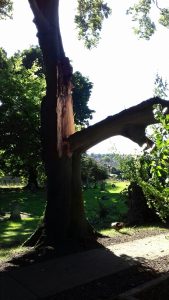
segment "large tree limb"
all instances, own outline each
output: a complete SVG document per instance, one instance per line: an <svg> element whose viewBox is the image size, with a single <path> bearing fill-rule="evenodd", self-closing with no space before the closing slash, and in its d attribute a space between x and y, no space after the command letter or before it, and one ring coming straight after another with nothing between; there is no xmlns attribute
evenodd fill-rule
<svg viewBox="0 0 169 300"><path fill-rule="evenodd" d="M148 139L145 135L145 130L148 125L158 123L154 118L153 111L153 105L160 104L164 107L169 108L169 101L164 100L158 97L154 97L143 102L137 105L127 109L113 116L110 116L100 122L96 123L96 124L74 134L69 137L68 141L70 145L70 149L72 152L76 151L83 152L100 142L104 140L113 136L120 135L128 138L137 143L141 146L146 143Z"/></svg>

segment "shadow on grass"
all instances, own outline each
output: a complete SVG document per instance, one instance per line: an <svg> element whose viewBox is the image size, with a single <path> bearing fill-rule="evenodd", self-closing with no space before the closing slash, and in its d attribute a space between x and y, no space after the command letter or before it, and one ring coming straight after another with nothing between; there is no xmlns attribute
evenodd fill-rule
<svg viewBox="0 0 169 300"><path fill-rule="evenodd" d="M9 220L1 221L0 232L1 239L0 240L0 248L8 248L20 245L30 236L37 226L40 220L40 218L39 217L35 217L33 218L26 218L18 222L14 222Z"/></svg>
<svg viewBox="0 0 169 300"><path fill-rule="evenodd" d="M35 193L22 189L0 189L0 194L1 198L0 209L4 211L5 212L10 212L13 206L13 203L18 203L20 207L20 210L25 213L30 214L33 216L41 216L43 212L45 204L45 191L41 190L39 190Z"/></svg>
<svg viewBox="0 0 169 300"><path fill-rule="evenodd" d="M45 191L39 190L35 193L22 189L16 188L11 189L0 189L1 202L0 203L0 210L6 215L1 218L0 225L0 249L11 248L20 245L30 236L37 226L43 213L45 205ZM22 217L21 221L16 222L9 220L9 216L11 211L12 211L13 207L16 202L19 204L19 208L21 212L21 217Z"/></svg>

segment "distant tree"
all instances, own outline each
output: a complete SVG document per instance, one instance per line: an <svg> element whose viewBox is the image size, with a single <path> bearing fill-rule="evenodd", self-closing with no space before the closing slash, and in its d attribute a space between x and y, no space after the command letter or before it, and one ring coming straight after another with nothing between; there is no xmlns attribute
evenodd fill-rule
<svg viewBox="0 0 169 300"><path fill-rule="evenodd" d="M0 91L1 106L0 107L0 129L1 141L0 145L1 153L0 157L1 169L14 176L23 175L28 178L28 187L33 184L37 188L37 167L41 160L40 129L40 103L45 91L45 81L44 76L40 77L36 75L38 67L35 63L31 69L27 69L23 66L21 58L17 55L8 59L3 49L0 49L0 85L4 87Z"/></svg>
<svg viewBox="0 0 169 300"><path fill-rule="evenodd" d="M0 91L1 107L0 111L1 121L0 126L1 124L0 132L2 137L0 146L1 152L0 159L1 169L11 175L16 176L22 175L28 179L27 189L38 188L38 181L37 179L39 171L44 169L41 166L42 161L41 154L42 153L40 135L40 106L41 100L45 92L45 82L43 68L42 54L39 47L30 47L32 48L14 54L14 56L8 59L6 53L2 48L0 51L0 82L4 89ZM87 105L91 93L92 85L87 78L83 77L80 72L76 72L73 77L74 81L74 88L75 110L77 114L75 119L77 123L84 126L87 122L88 118L92 118L92 110L89 109Z"/></svg>
<svg viewBox="0 0 169 300"><path fill-rule="evenodd" d="M83 75L79 72L74 72L72 78L72 82L74 87L72 96L73 98L73 102L74 114L75 124L83 127L87 125L89 125L89 120L91 120L93 116L91 115L96 111L89 109L88 104L89 99L92 91L93 85L89 80L87 77L81 76Z"/></svg>
<svg viewBox="0 0 169 300"><path fill-rule="evenodd" d="M82 180L84 184L93 183L91 182L96 182L107 179L108 177L108 175L107 168L88 155L86 154L82 156L81 165Z"/></svg>
<svg viewBox="0 0 169 300"><path fill-rule="evenodd" d="M38 66L39 67L37 71L37 75L42 76L44 76L45 75L43 59L42 52L39 46L32 46L28 49L26 49L21 52L20 51L14 55L19 55L21 57L23 65L27 69L31 69L34 63L35 63L35 61Z"/></svg>

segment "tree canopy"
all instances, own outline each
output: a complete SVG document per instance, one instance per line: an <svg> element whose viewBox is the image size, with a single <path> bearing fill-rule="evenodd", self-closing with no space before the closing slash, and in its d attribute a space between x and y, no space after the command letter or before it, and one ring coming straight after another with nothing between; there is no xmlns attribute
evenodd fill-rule
<svg viewBox="0 0 169 300"><path fill-rule="evenodd" d="M45 86L46 88L43 66L42 54L39 47L32 47L29 49L15 53L13 57L8 58L4 49L0 49L0 82L3 87L0 92L1 105L0 110L0 128L1 142L0 147L1 151L0 160L0 165L1 169L9 174L17 176L22 175L28 177L30 171L36 173L36 169L41 163L40 120L40 104L42 99L45 94ZM88 78L82 76L81 72L75 72L73 75L73 82L74 88L73 95L74 101L75 121L77 125L85 126L88 122L88 118L92 118L93 111L88 108L88 103L92 88L92 84Z"/></svg>
<svg viewBox="0 0 169 300"><path fill-rule="evenodd" d="M85 42L86 47L90 49L92 46L96 46L98 44L100 37L100 32L104 18L108 18L111 13L111 10L105 2L101 0L94 0L96 1L88 0L89 1L78 0L77 14L75 16L75 22L77 25L78 29L78 33L79 39L83 39Z"/></svg>
<svg viewBox="0 0 169 300"><path fill-rule="evenodd" d="M0 110L0 127L1 143L0 147L2 151L1 154L1 167L3 170L7 169L9 173L15 175L27 174L30 167L32 164L36 170L37 164L40 160L40 154L41 150L40 143L40 102L45 93L45 80L44 76L40 77L36 74L38 70L37 64L33 64L32 68L26 69L22 63L22 59L18 54L8 59L3 49L0 49L0 58L1 62L0 75L0 82L3 87L0 92L1 105Z"/></svg>
<svg viewBox="0 0 169 300"><path fill-rule="evenodd" d="M0 20L2 19L11 18L12 16L13 5L13 1L11 0L0 0Z"/></svg>

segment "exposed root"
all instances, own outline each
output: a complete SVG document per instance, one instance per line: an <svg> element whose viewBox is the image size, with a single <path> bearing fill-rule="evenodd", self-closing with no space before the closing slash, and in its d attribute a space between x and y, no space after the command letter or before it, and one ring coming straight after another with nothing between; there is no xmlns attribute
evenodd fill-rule
<svg viewBox="0 0 169 300"><path fill-rule="evenodd" d="M40 238L42 234L43 230L43 226L39 226L35 231L23 244L24 247L36 247L36 245L37 245Z"/></svg>

